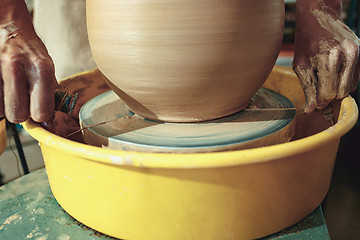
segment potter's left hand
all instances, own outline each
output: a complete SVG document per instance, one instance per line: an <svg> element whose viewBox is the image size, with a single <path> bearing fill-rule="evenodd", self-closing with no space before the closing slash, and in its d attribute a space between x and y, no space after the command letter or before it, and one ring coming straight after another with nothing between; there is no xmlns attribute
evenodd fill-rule
<svg viewBox="0 0 360 240"><path fill-rule="evenodd" d="M54 111L54 94L57 84L54 73L54 66L45 46L36 33L32 24L32 20L30 15L23 0L1 0L0 3L0 117L6 116L9 121L15 123L23 122L30 117L35 121L39 122L48 121L53 117Z"/></svg>
<svg viewBox="0 0 360 240"><path fill-rule="evenodd" d="M344 98L350 93L355 90L359 79L359 70L360 66L359 59L359 52L360 40L343 22L340 18L340 13L326 5L326 1L323 0L297 1L297 13L296 17L297 21L295 47L295 55L293 63L293 68L300 80L305 94L306 100L304 108L304 112L311 112L316 109L320 109L326 107L332 100Z"/></svg>

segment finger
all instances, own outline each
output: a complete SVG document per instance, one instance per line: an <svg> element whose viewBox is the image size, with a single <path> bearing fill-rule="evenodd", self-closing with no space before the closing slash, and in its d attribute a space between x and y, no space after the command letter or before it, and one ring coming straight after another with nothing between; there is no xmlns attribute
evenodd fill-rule
<svg viewBox="0 0 360 240"><path fill-rule="evenodd" d="M48 61L48 59L39 58L33 61L33 66L31 70L28 74L30 79L29 82L30 104L30 110L32 119L37 122L43 122L51 120L53 118L55 105L55 85L56 81L54 73L54 68L51 62Z"/></svg>
<svg viewBox="0 0 360 240"><path fill-rule="evenodd" d="M16 48L12 47L8 47L6 53L1 55L1 70L3 82L4 100L5 115L9 121L15 123L19 123L24 121L28 119L29 115L29 100L28 91L27 78L25 70L25 58L23 54Z"/></svg>
<svg viewBox="0 0 360 240"><path fill-rule="evenodd" d="M353 41L349 40L345 40L341 45L342 45L344 52L344 56L345 60L343 63L343 67L340 74L340 80L338 89L337 98L340 99L346 97L350 92L355 80L354 79L353 80L356 67L359 54L359 46Z"/></svg>
<svg viewBox="0 0 360 240"><path fill-rule="evenodd" d="M294 70L298 77L304 91L305 97L305 103L303 111L306 113L312 112L317 107L316 98L317 89L316 91L317 78L312 68L304 69L299 66L294 66Z"/></svg>
<svg viewBox="0 0 360 240"><path fill-rule="evenodd" d="M47 130L55 134L59 135L57 131L54 119L46 122L41 122L40 125Z"/></svg>
<svg viewBox="0 0 360 240"><path fill-rule="evenodd" d="M53 62L43 42L38 38L35 40L31 41L31 45L27 45L26 51L29 53L30 59L32 62L37 63L35 67L40 66L38 67L45 66L45 70L46 69L50 70L52 75L53 75L53 82L55 89L60 88L60 86L57 81L55 77L55 67Z"/></svg>
<svg viewBox="0 0 360 240"><path fill-rule="evenodd" d="M350 92L354 92L356 89L358 85L360 78L360 55L357 60L357 66L356 66L354 74L352 83L350 88Z"/></svg>
<svg viewBox="0 0 360 240"><path fill-rule="evenodd" d="M332 100L336 98L339 81L339 71L341 67L341 63L340 63L339 59L341 55L341 49L337 48L332 48L328 54L318 54L315 58L314 63L316 63L317 75L318 80L317 91L317 108L323 108L327 106Z"/></svg>
<svg viewBox="0 0 360 240"><path fill-rule="evenodd" d="M1 68L0 70L0 119L1 119L5 116L4 107L4 97L3 92L4 94L3 89L3 82L1 74Z"/></svg>

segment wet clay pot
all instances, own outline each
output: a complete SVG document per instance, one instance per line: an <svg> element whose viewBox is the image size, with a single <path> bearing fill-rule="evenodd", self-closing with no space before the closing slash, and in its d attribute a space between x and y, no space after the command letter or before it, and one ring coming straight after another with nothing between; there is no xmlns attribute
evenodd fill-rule
<svg viewBox="0 0 360 240"><path fill-rule="evenodd" d="M133 112L146 118L174 122L195 122L218 118L232 114L244 108L266 79L274 65L280 48L283 34L284 10L284 0L265 1L261 0L150 0L123 1L113 0L87 0L87 23L90 45L96 64L105 77L108 84L114 91L130 108Z"/></svg>

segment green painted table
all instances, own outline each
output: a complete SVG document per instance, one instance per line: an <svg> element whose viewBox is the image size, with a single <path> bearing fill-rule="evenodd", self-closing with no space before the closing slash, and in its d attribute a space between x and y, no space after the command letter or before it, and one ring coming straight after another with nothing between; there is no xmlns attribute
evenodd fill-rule
<svg viewBox="0 0 360 240"><path fill-rule="evenodd" d="M89 239L115 239L111 237L95 231L82 224L70 216L59 206L51 192L48 181L45 169L40 169L0 187L0 239L18 240L22 239L55 240L67 240L72 239L76 240ZM283 240L302 239L306 240L313 239L318 239L323 240L330 239L321 209L320 207L296 225L268 237L262 238L262 240L268 240L279 239Z"/></svg>

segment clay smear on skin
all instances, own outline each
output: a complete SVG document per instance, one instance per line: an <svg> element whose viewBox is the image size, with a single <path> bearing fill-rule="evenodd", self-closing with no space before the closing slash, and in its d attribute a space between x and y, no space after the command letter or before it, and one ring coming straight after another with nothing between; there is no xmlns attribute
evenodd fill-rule
<svg viewBox="0 0 360 240"><path fill-rule="evenodd" d="M336 20L329 14L319 10L315 10L311 12L317 19L320 25L325 29L333 33L333 37L340 45L341 49L346 52L353 50L353 46L352 41L356 43L359 47L360 43L360 39L356 37L348 27L340 19ZM343 79L339 83L338 98L344 97L344 94L348 85L352 84L346 80L351 80L351 76L355 69L356 65L356 60L358 56L352 53L344 54L346 61L342 63L345 67L341 73L340 79ZM325 41L321 41L320 52L330 53L328 57L327 54L319 54L313 57L311 60L314 58L320 59L328 59L330 67L334 66L335 69L330 69L330 71L336 70L336 65L334 64L338 59L338 54L334 51L338 51L332 47Z"/></svg>
<svg viewBox="0 0 360 240"><path fill-rule="evenodd" d="M328 42L324 40L320 40L320 47L319 51L320 53L310 58L311 65L316 68L319 74L321 75L314 79L319 81L318 85L319 89L316 90L321 93L320 95L326 100L331 100L336 96L337 90L337 84L336 84L338 77L338 71L339 67L338 65L342 63L338 61L340 53L337 48L332 48ZM329 81L329 79L336 77L335 81Z"/></svg>
<svg viewBox="0 0 360 240"><path fill-rule="evenodd" d="M313 14L317 19L320 25L324 28L334 33L334 39L340 42L341 42L342 39L347 38L352 40L359 44L360 44L360 40L356 37L354 35L352 32L340 19L336 20L329 14L322 11L316 9L316 10L312 11Z"/></svg>
<svg viewBox="0 0 360 240"><path fill-rule="evenodd" d="M18 26L13 23L15 22L11 22L4 26L0 26L2 27L0 30L0 43L1 45L6 43L9 39L14 37L18 34L12 34L20 28Z"/></svg>

